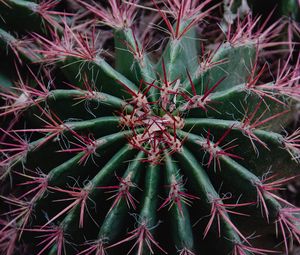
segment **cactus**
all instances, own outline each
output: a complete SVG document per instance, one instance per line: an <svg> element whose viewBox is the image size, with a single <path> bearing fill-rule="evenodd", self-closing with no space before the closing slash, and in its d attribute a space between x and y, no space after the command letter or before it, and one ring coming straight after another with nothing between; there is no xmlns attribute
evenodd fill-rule
<svg viewBox="0 0 300 255"><path fill-rule="evenodd" d="M44 255L176 254L185 255L208 254L231 255L288 253L293 240L300 242L299 220L300 210L280 196L280 191L288 182L298 177L300 158L300 130L290 131L289 124L294 120L300 97L300 62L292 40L283 40L287 24L283 19L270 24L252 16L247 1L175 0L139 2L135 0L122 1L110 0L103 4L80 0L74 2L50 0L32 2L21 0L0 0L0 29L1 67L0 72L1 96L0 176L1 180L0 199L0 253L6 255L21 254ZM300 30L299 24L294 21L292 34ZM264 236L268 236L279 245L273 246L274 242L266 242Z"/></svg>

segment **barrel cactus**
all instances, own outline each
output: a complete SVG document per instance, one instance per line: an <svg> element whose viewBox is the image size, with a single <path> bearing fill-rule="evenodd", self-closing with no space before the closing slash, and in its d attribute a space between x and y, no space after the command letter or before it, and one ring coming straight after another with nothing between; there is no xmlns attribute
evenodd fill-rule
<svg viewBox="0 0 300 255"><path fill-rule="evenodd" d="M179 254L184 255L207 254L231 255L288 253L294 241L300 242L300 209L280 196L280 190L290 181L298 177L300 157L300 130L291 127L299 108L300 92L300 61L292 39L300 30L299 24L294 20L289 30L284 19L273 22L252 16L247 1L180 0L124 1L113 0L96 2L80 0L72 1L46 0L42 1L0 0L0 33L1 63L0 74L1 96L0 176L1 180L0 199L0 253L7 255L20 254L43 255Z"/></svg>

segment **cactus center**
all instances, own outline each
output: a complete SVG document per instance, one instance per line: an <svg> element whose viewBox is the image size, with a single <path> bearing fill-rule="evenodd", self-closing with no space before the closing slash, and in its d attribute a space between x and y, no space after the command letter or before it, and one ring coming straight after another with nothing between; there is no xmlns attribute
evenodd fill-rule
<svg viewBox="0 0 300 255"><path fill-rule="evenodd" d="M181 130L184 126L184 120L179 116L174 116L172 111L168 111L171 99L171 95L164 90L163 89L160 99L156 102L149 102L146 96L142 93L137 93L130 102L133 107L133 111L129 114L124 111L122 112L120 121L122 126L132 131L129 141L133 148L144 151L147 155L146 162L150 162L154 164L159 164L165 153L172 154L180 150L182 146L182 141L178 136L176 131ZM159 106L159 110L153 108ZM163 113L160 115L156 112Z"/></svg>

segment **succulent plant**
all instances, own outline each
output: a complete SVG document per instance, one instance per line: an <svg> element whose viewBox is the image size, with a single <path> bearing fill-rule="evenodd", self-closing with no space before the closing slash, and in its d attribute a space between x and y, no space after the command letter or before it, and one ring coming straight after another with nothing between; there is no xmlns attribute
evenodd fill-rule
<svg viewBox="0 0 300 255"><path fill-rule="evenodd" d="M300 98L300 62L291 35L300 31L299 24L294 20L289 38L284 35L287 24L283 19L272 23L252 16L247 1L178 0L126 1L111 0L101 3L78 0L74 2L49 0L35 2L20 0L0 0L0 38L1 58L0 81L1 87L0 170L1 184L0 253L5 255L22 254L42 255L167 254L193 255L198 254L230 254L234 255L288 253L293 240L300 241L299 219L300 209L280 196L280 189L299 174L300 152L300 129L292 131L288 126L295 118ZM267 234L273 241L265 242ZM279 245L273 248L274 239Z"/></svg>

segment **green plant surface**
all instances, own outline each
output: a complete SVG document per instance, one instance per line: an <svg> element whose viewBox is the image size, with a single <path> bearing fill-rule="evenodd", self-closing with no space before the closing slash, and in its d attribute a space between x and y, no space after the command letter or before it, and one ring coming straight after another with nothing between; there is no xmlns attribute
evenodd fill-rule
<svg viewBox="0 0 300 255"><path fill-rule="evenodd" d="M289 127L295 120L300 99L299 71L300 67L299 53L294 39L299 36L300 26L297 20L299 3L293 0L280 7L283 15L289 16L273 22L272 14L266 19L252 16L251 8L257 8L256 1L171 0L161 1L111 0L101 3L90 1L47 0L43 1L0 0L0 58L0 105L0 255L118 255L122 254L237 255L289 254L294 241L300 241L299 220L300 209L279 195L285 185L299 176L300 166L300 129L290 131Z"/></svg>

